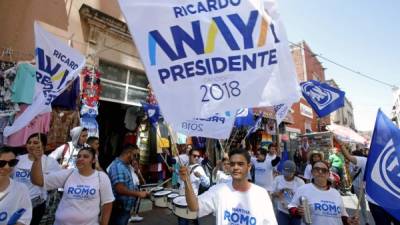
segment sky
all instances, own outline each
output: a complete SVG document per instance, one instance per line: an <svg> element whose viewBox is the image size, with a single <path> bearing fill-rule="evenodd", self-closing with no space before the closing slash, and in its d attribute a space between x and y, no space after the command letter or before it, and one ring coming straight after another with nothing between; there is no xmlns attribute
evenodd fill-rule
<svg viewBox="0 0 400 225"><path fill-rule="evenodd" d="M286 28L289 41L297 43L303 40L307 42L312 51L343 65L387 83L400 86L400 0L332 0L328 1L320 0L277 0L280 13ZM391 88L374 81L365 78L323 60L319 59L323 64L326 79L334 79L341 89L346 92L346 97L352 102L356 129L363 131L373 130L377 112L380 107L386 115L391 116L391 110L394 100Z"/></svg>

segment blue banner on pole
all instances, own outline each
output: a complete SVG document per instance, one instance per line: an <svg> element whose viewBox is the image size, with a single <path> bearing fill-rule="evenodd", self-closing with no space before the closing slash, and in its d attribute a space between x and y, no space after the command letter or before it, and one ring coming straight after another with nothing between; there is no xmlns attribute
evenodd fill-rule
<svg viewBox="0 0 400 225"><path fill-rule="evenodd" d="M253 127L249 128L245 137L245 139L251 134L255 132L260 128L262 123L263 114L262 112L259 116L259 117L255 123Z"/></svg>
<svg viewBox="0 0 400 225"><path fill-rule="evenodd" d="M303 82L300 84L301 86L303 96L312 107L319 117L323 117L340 108L344 106L345 96L345 92L338 89L332 87L327 84L318 82L319 81L311 80L309 81Z"/></svg>
<svg viewBox="0 0 400 225"><path fill-rule="evenodd" d="M367 162L365 174L366 188L366 192L370 198L394 217L398 220L400 220L400 166L400 131L384 113L379 110L377 116L370 149Z"/></svg>
<svg viewBox="0 0 400 225"><path fill-rule="evenodd" d="M253 110L250 108L242 108L244 109L239 109L236 114L236 115L235 124L234 122L235 127L253 126L255 125Z"/></svg>
<svg viewBox="0 0 400 225"><path fill-rule="evenodd" d="M157 126L156 125L160 117L160 110L158 105L155 105L142 102L143 103L141 103L148 118L150 122L153 126Z"/></svg>

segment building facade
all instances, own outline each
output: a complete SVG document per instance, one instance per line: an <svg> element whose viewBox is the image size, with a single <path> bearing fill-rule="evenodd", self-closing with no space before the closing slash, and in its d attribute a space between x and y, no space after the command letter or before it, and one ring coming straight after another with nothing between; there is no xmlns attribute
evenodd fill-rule
<svg viewBox="0 0 400 225"><path fill-rule="evenodd" d="M330 116L331 122L342 126L351 128L351 129L355 130L354 116L352 103L349 101L347 97L345 97L345 102L343 107L331 113ZM333 87L340 89L336 82L332 79L331 80L327 80L326 83Z"/></svg>
<svg viewBox="0 0 400 225"><path fill-rule="evenodd" d="M325 82L325 75L324 71L325 69L316 57L309 47L305 41L297 44L292 45L291 48L293 58L295 65L298 78L299 82L303 82L309 80L316 80L321 82ZM295 133L302 134L312 132L323 131L326 125L330 124L330 120L329 116L323 118L319 118L304 98L302 97L298 103L293 104L292 109L292 113L294 124L288 125L286 129L289 133Z"/></svg>

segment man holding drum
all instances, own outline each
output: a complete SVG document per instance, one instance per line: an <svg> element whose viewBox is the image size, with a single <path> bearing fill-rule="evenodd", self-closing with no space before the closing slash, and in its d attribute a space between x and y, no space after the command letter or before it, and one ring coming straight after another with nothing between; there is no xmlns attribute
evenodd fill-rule
<svg viewBox="0 0 400 225"><path fill-rule="evenodd" d="M186 185L185 186L185 191L188 208L192 211L198 212L198 217L206 216L211 213L216 213L216 225L233 224L270 225L277 225L273 207L269 196L266 190L254 184L250 183L247 179L247 175L251 169L250 156L248 152L244 149L234 149L229 152L230 170L233 182L217 184L204 193L197 197L191 185ZM189 170L184 167L180 169L181 179L187 184L189 183Z"/></svg>

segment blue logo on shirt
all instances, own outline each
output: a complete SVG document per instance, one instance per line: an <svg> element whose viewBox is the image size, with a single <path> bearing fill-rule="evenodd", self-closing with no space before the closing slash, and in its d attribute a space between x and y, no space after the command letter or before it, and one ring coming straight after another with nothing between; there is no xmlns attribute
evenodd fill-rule
<svg viewBox="0 0 400 225"><path fill-rule="evenodd" d="M16 171L15 175L17 179L18 178L26 178L30 179L31 171L28 169L19 169L19 171Z"/></svg>
<svg viewBox="0 0 400 225"><path fill-rule="evenodd" d="M335 217L336 216L341 215L341 210L340 206L337 206L334 202L328 201L322 201L320 202L314 203L314 210L315 214L320 215L327 216L331 216Z"/></svg>
<svg viewBox="0 0 400 225"><path fill-rule="evenodd" d="M73 186L68 188L67 192L67 196L68 194L69 198L80 199L93 199L96 193L96 189L90 186L86 185L78 185L75 187Z"/></svg>
<svg viewBox="0 0 400 225"><path fill-rule="evenodd" d="M5 221L6 220L8 216L7 212L3 211L5 212L0 212L0 221Z"/></svg>
<svg viewBox="0 0 400 225"><path fill-rule="evenodd" d="M228 220L231 225L253 225L257 224L257 221L255 217L251 216L249 211L239 208L232 208L232 211L225 210L224 213L224 221L227 220Z"/></svg>

